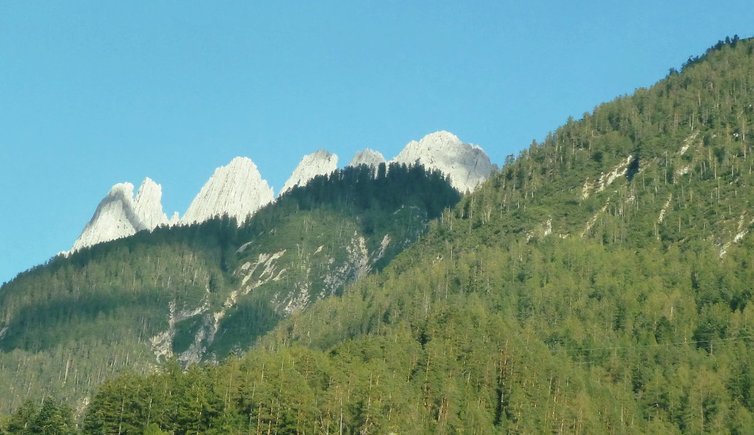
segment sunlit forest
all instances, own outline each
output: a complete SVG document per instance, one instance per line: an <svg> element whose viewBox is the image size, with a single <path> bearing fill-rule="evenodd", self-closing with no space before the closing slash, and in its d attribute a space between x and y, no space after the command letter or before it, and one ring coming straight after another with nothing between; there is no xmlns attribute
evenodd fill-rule
<svg viewBox="0 0 754 435"><path fill-rule="evenodd" d="M543 433L750 433L754 425L754 272L752 145L754 141L754 40L732 37L720 42L652 86L617 98L566 124L513 157L478 190L460 198L439 175L391 168L319 179L305 189L291 191L290 202L266 210L240 227L222 220L174 232L160 230L56 260L1 288L2 325L26 322L0 338L2 371L13 374L13 364L30 368L41 351L50 356L57 383L81 385L91 380L73 378L65 364L71 341L89 349L97 386L85 403L55 391L15 400L3 425L7 433ZM223 356L189 365L170 357L157 366L142 367L129 361L146 361L128 344L163 327L146 321L155 306L198 303L207 281L227 290L239 285L232 272L246 259L237 246L322 203L349 219L369 209L352 223L376 247L384 234L408 234L403 220L390 218L408 196L429 221L428 227L413 223L406 243L364 275L288 316L269 316L263 326L243 326L255 337L241 348L223 344ZM97 358L102 342L117 343L119 351ZM399 179L393 192L386 187L392 173ZM119 272L120 264L138 260L139 264ZM14 290L38 275L37 284ZM162 270L191 271L166 277ZM331 225L326 237L337 238L337 229ZM91 294L80 304L75 292ZM246 316L240 325L265 316Z"/></svg>

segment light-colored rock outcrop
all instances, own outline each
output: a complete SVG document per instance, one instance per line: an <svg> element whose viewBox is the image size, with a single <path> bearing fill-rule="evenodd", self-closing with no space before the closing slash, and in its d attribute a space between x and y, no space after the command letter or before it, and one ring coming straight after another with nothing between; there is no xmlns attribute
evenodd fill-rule
<svg viewBox="0 0 754 435"><path fill-rule="evenodd" d="M366 165L372 167L377 167L382 163L386 163L386 159L384 157L380 152L368 148L358 152L350 162L347 166L355 167L361 165Z"/></svg>
<svg viewBox="0 0 754 435"><path fill-rule="evenodd" d="M119 183L113 186L107 195L99 204L93 216L73 245L71 252L100 243L125 237L132 235L139 231L147 229L151 230L160 225L167 224L168 220L162 209L161 200L161 186L149 178L146 178L140 187L135 199L133 195L134 186L130 183Z"/></svg>
<svg viewBox="0 0 754 435"><path fill-rule="evenodd" d="M479 146L464 143L455 135L446 131L439 131L427 135L418 141L410 141L393 161L402 164L421 164L430 169L436 169L448 175L454 188L462 192L471 192L480 184L489 177L495 168L486 154Z"/></svg>
<svg viewBox="0 0 754 435"><path fill-rule="evenodd" d="M162 198L162 187L151 179L147 177L142 183L136 196L134 203L135 212L141 221L144 229L153 229L160 225L168 224L167 216L163 211L161 200Z"/></svg>
<svg viewBox="0 0 754 435"><path fill-rule="evenodd" d="M311 154L305 155L284 185L280 193L280 195L297 186L305 186L310 180L319 175L326 175L334 172L337 168L338 157L336 155L323 150L319 150Z"/></svg>
<svg viewBox="0 0 754 435"><path fill-rule="evenodd" d="M181 220L182 224L200 223L214 217L226 214L237 219L240 224L258 210L274 200L273 190L261 176L256 166L250 159L243 157L236 157L228 165L217 168L213 174L192 202Z"/></svg>

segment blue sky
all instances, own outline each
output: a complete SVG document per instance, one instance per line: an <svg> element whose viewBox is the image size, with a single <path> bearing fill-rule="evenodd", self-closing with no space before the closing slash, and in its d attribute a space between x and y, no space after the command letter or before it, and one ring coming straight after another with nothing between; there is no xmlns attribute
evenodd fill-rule
<svg viewBox="0 0 754 435"><path fill-rule="evenodd" d="M496 163L546 136L571 116L577 118L598 104L652 83L727 35L753 36L754 10L749 1L548 1L319 1L315 2L191 1L75 1L59 2L2 0L0 8L0 283L70 247L112 184L126 180L138 185L146 175L162 184L164 209L183 212L214 169L238 155L251 157L277 192L303 155L322 148L338 154L343 165L362 147L376 148L390 159L410 140L440 129L452 131L465 141L481 145Z"/></svg>

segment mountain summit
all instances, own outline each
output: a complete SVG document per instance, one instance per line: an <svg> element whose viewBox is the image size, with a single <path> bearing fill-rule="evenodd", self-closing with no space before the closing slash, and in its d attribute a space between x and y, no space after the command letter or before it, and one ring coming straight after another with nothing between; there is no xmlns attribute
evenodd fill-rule
<svg viewBox="0 0 754 435"><path fill-rule="evenodd" d="M366 165L372 167L377 167L382 163L386 163L384 156L380 152L370 149L371 148L366 148L355 155L348 165L348 166L355 167L361 165Z"/></svg>
<svg viewBox="0 0 754 435"><path fill-rule="evenodd" d="M323 150L320 150L310 154L305 155L284 185L280 193L280 195L297 186L303 186L311 179L319 175L325 175L334 172L337 168L338 156Z"/></svg>
<svg viewBox="0 0 754 435"><path fill-rule="evenodd" d="M422 164L428 169L436 169L450 176L451 185L462 192L471 192L487 178L491 175L495 168L486 154L479 146L464 143L455 135L446 131L438 131L427 135L418 141L410 141L393 161L404 164Z"/></svg>
<svg viewBox="0 0 754 435"><path fill-rule="evenodd" d="M181 220L182 224L191 224L205 221L215 216L226 214L230 217L235 217L240 223L260 208L274 200L272 189L262 177L256 166L251 159L244 157L236 157L228 165L217 168L213 174L192 202Z"/></svg>
<svg viewBox="0 0 754 435"><path fill-rule="evenodd" d="M167 224L168 220L162 209L161 200L161 186L149 178L145 178L134 200L133 193L134 186L130 183L119 183L114 185L106 196L99 204L93 216L73 245L72 252L88 246L132 235L139 231L146 229L152 229L162 224Z"/></svg>

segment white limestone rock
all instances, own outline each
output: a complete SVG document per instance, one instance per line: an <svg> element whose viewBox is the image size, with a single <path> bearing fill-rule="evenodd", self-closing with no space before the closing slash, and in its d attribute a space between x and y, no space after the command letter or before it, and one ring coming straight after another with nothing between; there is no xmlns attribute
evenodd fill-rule
<svg viewBox="0 0 754 435"><path fill-rule="evenodd" d="M134 209L136 214L140 219L144 229L153 229L157 227L168 223L168 219L163 210L161 202L162 195L161 186L148 177L142 183L136 196L134 204Z"/></svg>
<svg viewBox="0 0 754 435"><path fill-rule="evenodd" d="M213 174L192 202L181 220L181 224L190 224L203 222L215 216L226 214L237 219L239 224L255 213L259 209L274 200L272 188L268 184L261 176L255 164L247 157L236 157L228 165L217 168Z"/></svg>
<svg viewBox="0 0 754 435"><path fill-rule="evenodd" d="M129 236L146 229L150 230L160 225L167 224L168 220L162 209L161 200L161 186L149 178L146 178L140 187L135 200L133 194L134 186L130 183L119 183L113 186L106 197L99 204L93 216L73 245L71 252L100 243Z"/></svg>
<svg viewBox="0 0 754 435"><path fill-rule="evenodd" d="M348 166L355 167L361 165L366 165L374 168L378 167L381 163L386 163L386 159L384 157L380 152L367 148L357 153L348 165Z"/></svg>
<svg viewBox="0 0 754 435"><path fill-rule="evenodd" d="M319 175L327 175L337 170L338 156L323 150L319 150L311 154L305 155L284 185L280 193L281 195L294 187L306 185L310 180Z"/></svg>
<svg viewBox="0 0 754 435"><path fill-rule="evenodd" d="M427 135L418 141L410 141L393 161L402 164L423 164L426 168L439 170L450 177L451 185L462 193L471 192L480 184L489 177L495 168L486 154L480 146L463 143L458 137L447 131L439 131Z"/></svg>

